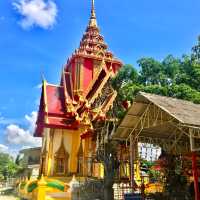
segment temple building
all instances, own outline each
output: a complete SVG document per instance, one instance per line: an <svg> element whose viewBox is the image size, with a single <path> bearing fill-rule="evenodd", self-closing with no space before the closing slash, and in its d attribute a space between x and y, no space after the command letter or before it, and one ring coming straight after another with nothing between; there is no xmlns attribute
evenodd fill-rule
<svg viewBox="0 0 200 200"><path fill-rule="evenodd" d="M106 44L98 26L96 16L94 4L94 0L92 1L91 15L85 33L84 33L79 46L68 60L62 70L59 85L50 84L45 80L43 80L37 125L34 136L37 137L42 137L43 142L42 145L41 155L40 174L50 177L66 177L75 174L81 176L88 176L99 177L103 176L103 172L101 164L97 162L92 162L93 156L97 147L94 122L109 120L107 114L112 106L117 94L112 87L110 81L117 73L122 66L122 62L113 55L108 49L108 45Z"/></svg>
<svg viewBox="0 0 200 200"><path fill-rule="evenodd" d="M19 152L19 154L21 158L19 161L19 163L23 168L23 170L18 175L18 177L22 178L24 177L33 178L37 178L39 174L40 162L40 155L41 149L40 147L36 147L34 148L30 148L24 149Z"/></svg>

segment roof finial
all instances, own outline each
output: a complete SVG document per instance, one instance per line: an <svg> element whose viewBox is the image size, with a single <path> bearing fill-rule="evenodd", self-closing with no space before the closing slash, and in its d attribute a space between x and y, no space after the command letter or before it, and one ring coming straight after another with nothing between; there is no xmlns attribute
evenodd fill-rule
<svg viewBox="0 0 200 200"><path fill-rule="evenodd" d="M94 0L92 0L92 6L91 15L92 17L96 17L95 11Z"/></svg>
<svg viewBox="0 0 200 200"><path fill-rule="evenodd" d="M89 25L91 27L97 27L97 23L95 9L95 5L94 0L92 0L91 16L90 18Z"/></svg>

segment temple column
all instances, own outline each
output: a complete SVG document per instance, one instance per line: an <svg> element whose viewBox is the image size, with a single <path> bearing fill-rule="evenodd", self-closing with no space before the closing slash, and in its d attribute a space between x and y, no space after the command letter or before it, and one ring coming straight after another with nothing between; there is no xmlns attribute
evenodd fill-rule
<svg viewBox="0 0 200 200"><path fill-rule="evenodd" d="M51 129L49 135L49 147L48 158L47 165L48 163L47 170L47 176L51 176L52 175L51 173L52 169L51 171L52 166L52 162L53 152L53 144L54 132L55 134L54 129Z"/></svg>
<svg viewBox="0 0 200 200"><path fill-rule="evenodd" d="M84 162L83 169L84 167L83 171L83 175L86 176L88 175L88 159L89 145L89 139L87 136L84 140L84 153L83 164Z"/></svg>
<svg viewBox="0 0 200 200"><path fill-rule="evenodd" d="M79 130L76 131L75 129L72 133L71 153L70 158L70 173L75 173L77 172L78 160L78 152L80 145L80 130L81 132L80 128Z"/></svg>

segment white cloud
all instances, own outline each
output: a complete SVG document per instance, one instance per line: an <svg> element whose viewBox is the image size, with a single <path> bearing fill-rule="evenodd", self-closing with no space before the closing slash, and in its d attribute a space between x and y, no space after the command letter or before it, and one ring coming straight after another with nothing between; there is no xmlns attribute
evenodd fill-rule
<svg viewBox="0 0 200 200"><path fill-rule="evenodd" d="M0 153L5 153L10 155L10 157L11 155L14 160L15 160L18 154L18 150L17 149L13 149L3 144L0 144Z"/></svg>
<svg viewBox="0 0 200 200"><path fill-rule="evenodd" d="M29 117L29 115L25 115L25 119L28 121L29 125L29 131L32 132L34 131L36 123L37 117L37 112L35 111L33 111Z"/></svg>
<svg viewBox="0 0 200 200"><path fill-rule="evenodd" d="M21 28L27 29L31 27L36 26L46 29L50 28L55 24L56 20L57 12L58 12L57 7L54 1L52 0L14 0L13 5L14 7L22 17L20 24L23 27Z"/></svg>
<svg viewBox="0 0 200 200"><path fill-rule="evenodd" d="M6 153L7 151L8 153L8 146L1 144L0 145L0 152Z"/></svg>
<svg viewBox="0 0 200 200"><path fill-rule="evenodd" d="M42 83L39 84L34 87L37 89L41 89L42 87Z"/></svg>
<svg viewBox="0 0 200 200"><path fill-rule="evenodd" d="M26 129L24 129L15 124L10 124L10 125L6 127L5 133L7 142L10 144L20 145L33 147L40 146L41 146L41 140L42 139L33 137L33 132L35 128L35 123L37 118L37 114L36 112L32 112L30 116L28 115L25 116L25 118L29 124L29 127Z"/></svg>

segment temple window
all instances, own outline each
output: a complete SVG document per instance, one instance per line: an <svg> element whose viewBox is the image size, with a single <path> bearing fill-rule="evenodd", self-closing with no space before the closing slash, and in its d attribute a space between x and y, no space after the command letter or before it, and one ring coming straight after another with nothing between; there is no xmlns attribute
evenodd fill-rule
<svg viewBox="0 0 200 200"><path fill-rule="evenodd" d="M83 158L84 157L80 156L78 158L78 168L77 172L79 175L83 175Z"/></svg>
<svg viewBox="0 0 200 200"><path fill-rule="evenodd" d="M65 165L64 160L65 159L61 158L57 160L57 173L64 173Z"/></svg>
<svg viewBox="0 0 200 200"><path fill-rule="evenodd" d="M89 157L87 159L87 176L92 176L93 172L92 163L92 159L93 158Z"/></svg>
<svg viewBox="0 0 200 200"><path fill-rule="evenodd" d="M54 174L57 175L62 175L67 173L68 171L68 163L69 155L65 149L63 141L60 147L56 153L55 156L55 163Z"/></svg>
<svg viewBox="0 0 200 200"><path fill-rule="evenodd" d="M79 175L83 175L83 151L82 142L82 138L81 141L78 153L77 158L78 156L78 167L77 172Z"/></svg>

